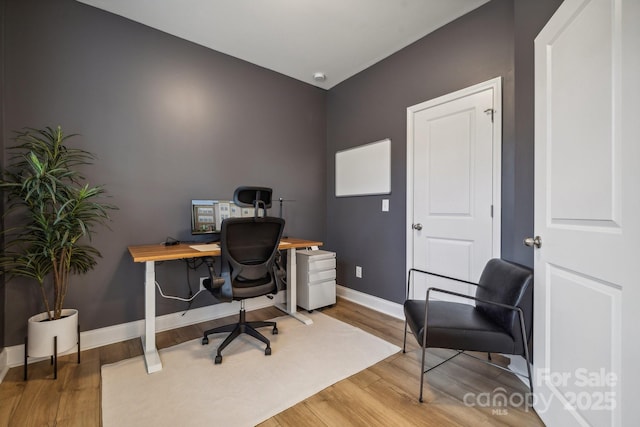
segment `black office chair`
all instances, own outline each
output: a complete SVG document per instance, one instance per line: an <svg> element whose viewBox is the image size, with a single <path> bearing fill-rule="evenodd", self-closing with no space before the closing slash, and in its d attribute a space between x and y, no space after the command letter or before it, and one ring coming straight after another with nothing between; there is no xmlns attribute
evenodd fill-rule
<svg viewBox="0 0 640 427"><path fill-rule="evenodd" d="M235 300L241 303L238 323L222 326L205 331L201 344L206 345L210 334L231 332L218 348L214 363L218 364L222 362L222 350L240 334L245 333L261 341L266 344L265 355L271 355L270 341L255 329L268 326L273 328L271 334L278 334L276 322L257 321L251 322L246 321L245 299L266 295L276 294L281 287L282 270L277 264L278 247L285 223L283 219L272 217L258 217L256 213L255 217L231 218L223 220L221 228L221 276L216 276L213 260L207 260L210 278L204 281L204 286L220 301L229 302ZM268 208L263 199L259 201L254 199L254 206ZM234 197L237 204L244 204Z"/></svg>
<svg viewBox="0 0 640 427"><path fill-rule="evenodd" d="M407 299L404 304L405 326L403 352L406 352L407 324L422 349L420 390L419 401L423 402L423 390L424 374L461 354L469 355L465 351L487 352L491 358L491 353L498 353L524 356L527 362L529 386L532 393L533 387L530 364L530 357L532 341L533 272L528 268L499 259L492 259L487 264L482 273L478 284L417 269L410 269L407 285ZM428 288L425 300L409 299L410 294L411 280L415 273L427 274L477 286L475 297L432 287ZM425 371L425 348L443 348L457 350L455 355ZM475 305L430 299L430 295L437 292L475 300ZM512 372L507 369L483 359L478 359L497 367Z"/></svg>

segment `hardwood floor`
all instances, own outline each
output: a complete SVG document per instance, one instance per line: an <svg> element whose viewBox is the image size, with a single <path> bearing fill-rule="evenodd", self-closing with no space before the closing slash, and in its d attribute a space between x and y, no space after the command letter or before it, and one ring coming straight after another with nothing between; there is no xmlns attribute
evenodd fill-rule
<svg viewBox="0 0 640 427"><path fill-rule="evenodd" d="M371 367L333 385L262 423L260 427L311 426L498 426L506 425L537 426L544 425L531 408L527 408L521 399L529 389L513 375L465 356L458 357L428 373L425 382L424 404L418 402L420 351L410 335L407 353L399 352ZM53 380L52 368L48 361L29 365L29 381L23 381L23 367L11 368L0 386L0 426L99 426L101 422L100 366L142 354L140 339L135 339L85 351L81 355L82 361L77 365L75 355L62 356L59 360L57 380ZM353 325L402 347L404 322L379 313L340 298L335 306L324 309L323 313ZM162 332L157 335L158 348L164 348L200 337L205 329L232 321L232 317ZM451 351L434 349L427 352L427 366L431 367L452 355ZM272 307L248 313L247 317L252 320L276 317L283 313ZM506 363L506 359L494 356L494 361ZM496 400L497 406L491 406L492 399Z"/></svg>

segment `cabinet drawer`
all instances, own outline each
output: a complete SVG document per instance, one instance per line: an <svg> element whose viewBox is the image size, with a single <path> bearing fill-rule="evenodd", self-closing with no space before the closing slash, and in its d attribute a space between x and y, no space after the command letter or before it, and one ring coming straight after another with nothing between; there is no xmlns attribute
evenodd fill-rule
<svg viewBox="0 0 640 427"><path fill-rule="evenodd" d="M329 280L335 279L336 275L336 271L335 268L330 270L316 271L310 271L308 274L308 281L310 285L314 282L321 282Z"/></svg>
<svg viewBox="0 0 640 427"><path fill-rule="evenodd" d="M336 303L336 283L333 279L328 281L311 284L302 292L303 297L298 300L298 305L308 310L313 310L317 308L328 306Z"/></svg>
<svg viewBox="0 0 640 427"><path fill-rule="evenodd" d="M327 270L336 268L336 261L335 257L327 258L321 258L317 259L314 257L310 257L308 264L309 271L320 270Z"/></svg>

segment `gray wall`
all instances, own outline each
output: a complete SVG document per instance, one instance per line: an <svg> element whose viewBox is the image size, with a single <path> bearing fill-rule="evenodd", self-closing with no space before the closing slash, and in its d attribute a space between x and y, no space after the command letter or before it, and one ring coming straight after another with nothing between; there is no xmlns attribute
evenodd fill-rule
<svg viewBox="0 0 640 427"><path fill-rule="evenodd" d="M4 81L2 99L4 107L3 148L10 144L11 131L25 127L62 126L67 133L80 133L73 143L96 154L99 160L86 174L93 184L105 184L119 210L112 215L111 230L100 230L93 242L103 255L96 269L87 275L73 278L65 306L80 309L82 330L88 330L143 319L143 264L134 264L127 251L127 245L162 242L168 235L183 240L190 238L190 198L230 198L238 185L262 185L274 188L274 197L296 200L285 205L286 234L321 240L325 235L325 187L326 91L71 0L6 0L4 28ZM7 283L1 296L4 346L22 343L28 317L42 310L35 285L14 281ZM188 295L185 265L179 261L157 264L158 279L169 293ZM158 315L184 310L188 304L159 299ZM215 303L213 297L203 294L197 298L194 307ZM202 268L191 276L191 286L197 291L198 277L205 275Z"/></svg>
<svg viewBox="0 0 640 427"><path fill-rule="evenodd" d="M105 184L120 210L113 214L112 231L101 231L94 242L104 255L97 269L85 276L74 278L66 306L80 308L83 331L143 318L143 267L132 262L126 249L128 245L163 241L168 236L189 240L189 199L229 197L237 185L258 184L274 187L274 196L296 200L285 205L286 233L326 241L326 248L338 251L338 281L342 285L395 302L404 299L406 175L406 107L499 76L503 76L503 152L502 251L505 258L532 265L532 253L521 246L521 239L533 231L533 39L561 0L494 0L326 92L261 68L209 50L71 0L0 0L6 9L4 27L3 79L0 130L3 149L10 142L11 130L60 124L69 132L81 133L76 144L97 154L99 161L87 174L92 182ZM392 139L392 188L390 213L380 212L380 196L335 199L333 162L335 151L388 137ZM22 343L27 317L41 310L34 286L12 281L0 291L0 346ZM157 264L158 277L169 292L187 294L184 264L174 262ZM187 304L158 300L158 314L184 310ZM197 298L195 307L214 303L208 295ZM364 279L354 279L355 264L364 266ZM203 269L191 275L191 286L195 288Z"/></svg>
<svg viewBox="0 0 640 427"><path fill-rule="evenodd" d="M400 304L404 298L406 261L406 107L500 76L503 78L502 228L502 258L532 266L532 252L522 246L522 239L533 233L533 38L560 4L560 0L533 2L526 0L493 0L346 81L330 90L328 98L327 153L327 224L327 246L338 253L338 284ZM333 161L336 151L385 138L392 139L392 191L390 195L335 198L334 193L334 172ZM390 198L390 213L381 212L382 198ZM357 279L354 274L356 264L363 267L363 279Z"/></svg>

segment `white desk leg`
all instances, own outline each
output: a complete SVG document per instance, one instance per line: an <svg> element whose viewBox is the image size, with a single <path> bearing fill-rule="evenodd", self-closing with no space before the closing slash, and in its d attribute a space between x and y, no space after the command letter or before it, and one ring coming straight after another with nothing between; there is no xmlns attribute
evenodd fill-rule
<svg viewBox="0 0 640 427"><path fill-rule="evenodd" d="M297 275L296 270L297 266L296 261L296 248L287 249L287 289L286 306L282 304L276 304L276 307L281 310L305 324L309 325L313 323L311 319L297 312L297 299L296 295L297 291Z"/></svg>
<svg viewBox="0 0 640 427"><path fill-rule="evenodd" d="M156 336L155 319L156 315L155 286L155 261L147 261L145 264L145 335L141 336L145 362L148 374L162 370L162 364L156 346L155 338Z"/></svg>

